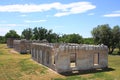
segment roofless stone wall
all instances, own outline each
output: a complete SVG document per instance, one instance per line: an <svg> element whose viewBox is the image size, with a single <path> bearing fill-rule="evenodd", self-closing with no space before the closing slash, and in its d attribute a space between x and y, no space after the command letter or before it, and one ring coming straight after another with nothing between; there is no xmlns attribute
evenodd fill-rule
<svg viewBox="0 0 120 80"><path fill-rule="evenodd" d="M13 48L13 40L14 42L15 38L8 38L7 41L7 45L9 48Z"/></svg>
<svg viewBox="0 0 120 80"><path fill-rule="evenodd" d="M32 59L56 71L60 73L65 72L76 70L87 70L91 69L104 68L108 67L108 50L107 46L103 45L94 45L78 44L71 44L67 43L63 44L55 43L57 44L49 43L45 42L47 41L36 41L18 40L8 39L7 43L8 47L12 47L17 51L21 53L31 53Z"/></svg>
<svg viewBox="0 0 120 80"><path fill-rule="evenodd" d="M32 41L24 39L20 40L18 40L15 38L8 38L7 41L7 45L9 48L13 48L17 51L21 53L30 53L31 51L30 52L31 48L31 43L48 43L46 39L45 41L45 39L41 41L39 40L30 40Z"/></svg>
<svg viewBox="0 0 120 80"><path fill-rule="evenodd" d="M21 53L26 53L30 52L31 45L30 47L31 43L31 41L29 41L22 39L24 40L14 40L13 43L13 48L17 51Z"/></svg>
<svg viewBox="0 0 120 80"><path fill-rule="evenodd" d="M106 68L108 65L108 50L107 46L103 45L93 45L77 44L48 44L50 43L44 44L36 43L32 43L31 47L31 51L32 59L46 66L47 66L52 69L60 73L74 70L84 70L100 68Z"/></svg>

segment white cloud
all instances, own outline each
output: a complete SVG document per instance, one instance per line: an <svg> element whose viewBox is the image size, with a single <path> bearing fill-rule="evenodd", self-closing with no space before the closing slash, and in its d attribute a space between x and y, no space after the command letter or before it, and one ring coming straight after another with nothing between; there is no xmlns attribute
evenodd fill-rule
<svg viewBox="0 0 120 80"><path fill-rule="evenodd" d="M57 13L53 16L59 17L67 15L70 15L72 13L68 12L59 12L61 13Z"/></svg>
<svg viewBox="0 0 120 80"><path fill-rule="evenodd" d="M56 4L57 6L61 3L52 3L50 4L42 4L38 5L32 4L26 4L22 5L22 4L8 5L4 5L0 6L0 12L18 12L23 13L36 12L40 12L47 11L53 8L55 8Z"/></svg>
<svg viewBox="0 0 120 80"><path fill-rule="evenodd" d="M53 16L57 16L58 17L72 14L76 14L85 12L92 9L96 8L96 6L91 4L90 2L77 2L66 4L62 4L58 2L54 2L56 3L46 4L42 4L38 5L34 4L23 4L25 5L20 4L10 5L1 5L0 8L0 12L17 12L24 13L37 12L41 12L48 11L52 9L54 9L60 11Z"/></svg>
<svg viewBox="0 0 120 80"><path fill-rule="evenodd" d="M18 27L25 26L29 26L25 24L0 24L0 27Z"/></svg>
<svg viewBox="0 0 120 80"><path fill-rule="evenodd" d="M4 36L9 30L14 30L18 32L18 34L22 34L21 33L22 29L21 31L22 28L20 27L28 27L28 25L24 24L0 24L0 35Z"/></svg>
<svg viewBox="0 0 120 80"><path fill-rule="evenodd" d="M15 30L20 36L22 31L21 29L14 29L10 27L0 27L0 36L4 36L8 31L9 33L9 30Z"/></svg>
<svg viewBox="0 0 120 80"><path fill-rule="evenodd" d="M91 10L97 7L88 2L76 2L78 3L73 3L65 5L63 6L65 6L62 10L62 12L59 12L54 15L54 16L59 17L72 14L75 14L87 12L89 10ZM63 9L64 9L64 10L63 11Z"/></svg>
<svg viewBox="0 0 120 80"><path fill-rule="evenodd" d="M15 24L0 24L0 27L14 27L18 25Z"/></svg>
<svg viewBox="0 0 120 80"><path fill-rule="evenodd" d="M107 14L103 16L105 17L120 17L120 14L114 13L112 14Z"/></svg>
<svg viewBox="0 0 120 80"><path fill-rule="evenodd" d="M42 22L46 22L48 20L36 20L34 21L30 20L26 20L23 22L30 23L37 23Z"/></svg>
<svg viewBox="0 0 120 80"><path fill-rule="evenodd" d="M7 27L0 27L0 35L3 36L11 29Z"/></svg>
<svg viewBox="0 0 120 80"><path fill-rule="evenodd" d="M120 17L120 11L113 11L113 13L103 15L103 17Z"/></svg>

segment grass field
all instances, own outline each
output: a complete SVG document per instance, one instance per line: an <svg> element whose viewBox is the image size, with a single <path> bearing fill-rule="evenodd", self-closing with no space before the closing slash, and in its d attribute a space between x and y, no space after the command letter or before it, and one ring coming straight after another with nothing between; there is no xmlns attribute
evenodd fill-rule
<svg viewBox="0 0 120 80"><path fill-rule="evenodd" d="M100 71L90 71L74 74L66 75L62 75L57 73L46 67L44 67L44 66L37 63L32 60L30 54L27 54L23 55L16 52L13 49L7 48L8 47L4 44L0 44L0 80L120 80L120 56L109 56L109 69L104 70Z"/></svg>

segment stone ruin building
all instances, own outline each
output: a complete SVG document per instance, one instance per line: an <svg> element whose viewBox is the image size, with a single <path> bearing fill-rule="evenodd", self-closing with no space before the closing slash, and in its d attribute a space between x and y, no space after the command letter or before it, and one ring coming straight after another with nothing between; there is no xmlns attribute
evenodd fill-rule
<svg viewBox="0 0 120 80"><path fill-rule="evenodd" d="M78 44L73 44L67 43L63 44L55 43L44 43L39 41L35 41L19 40L13 40L13 48L17 51L23 53L27 53L29 51L31 54L32 59L39 63L48 67L54 70L59 73L67 72L77 70L86 70L102 68L107 68L108 66L108 50L107 46L103 45L94 45Z"/></svg>
<svg viewBox="0 0 120 80"><path fill-rule="evenodd" d="M76 70L86 70L100 68L104 68L108 67L108 50L107 46L103 45L93 45L77 44L49 44L51 43L46 44L32 43L31 51L32 59L38 62L60 73L65 72Z"/></svg>
<svg viewBox="0 0 120 80"><path fill-rule="evenodd" d="M17 51L23 54L26 53L30 53L30 49L31 41L29 41L24 39L22 40L14 40L13 43L13 48Z"/></svg>
<svg viewBox="0 0 120 80"><path fill-rule="evenodd" d="M7 41L7 45L9 48L13 48L17 51L21 53L30 53L31 49L31 43L48 43L46 39L45 41L45 39L41 41L37 40L32 40L32 41L24 39L19 40L15 38L8 38Z"/></svg>
<svg viewBox="0 0 120 80"><path fill-rule="evenodd" d="M15 38L8 38L7 41L7 45L9 48L13 48L13 40L14 42Z"/></svg>

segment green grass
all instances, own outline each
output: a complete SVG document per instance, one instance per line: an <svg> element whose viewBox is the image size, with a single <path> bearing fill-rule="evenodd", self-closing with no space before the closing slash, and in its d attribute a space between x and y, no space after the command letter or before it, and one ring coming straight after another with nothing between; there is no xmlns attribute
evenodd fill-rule
<svg viewBox="0 0 120 80"><path fill-rule="evenodd" d="M44 66L39 64L32 60L30 54L24 54L24 55L17 53L14 52L13 49L7 48L8 47L4 44L0 44L0 80L120 80L120 56L116 55L115 56L113 55L109 55L108 60L109 58L109 68L101 71L91 71L81 72L77 74L64 75L58 74Z"/></svg>
<svg viewBox="0 0 120 80"><path fill-rule="evenodd" d="M52 72L50 72L50 70L44 66L42 65L40 65L31 59L31 55L29 54L25 54L23 55L16 52L13 49L7 48L8 47L4 44L0 44L0 80L47 80L45 79L50 80L52 79L50 78L57 78L55 77L58 76L61 76L59 75L54 73L53 74L53 75L57 75L55 76L49 76L48 75L52 74ZM45 78L46 76L46 79Z"/></svg>
<svg viewBox="0 0 120 80"><path fill-rule="evenodd" d="M112 54L113 55L120 55L120 53L118 48L115 48Z"/></svg>

